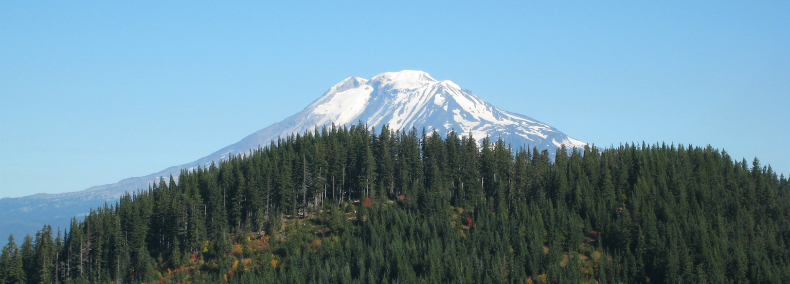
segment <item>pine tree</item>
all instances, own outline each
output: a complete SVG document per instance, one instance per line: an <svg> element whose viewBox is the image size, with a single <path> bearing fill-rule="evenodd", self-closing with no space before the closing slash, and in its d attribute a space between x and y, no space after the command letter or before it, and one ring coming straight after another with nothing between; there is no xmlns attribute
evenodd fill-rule
<svg viewBox="0 0 790 284"><path fill-rule="evenodd" d="M36 241L33 262L32 268L36 273L29 280L36 283L49 283L54 280L55 266L55 245L52 236L52 230L50 226L46 225L36 235Z"/></svg>
<svg viewBox="0 0 790 284"><path fill-rule="evenodd" d="M25 272L23 266L23 261L21 253L14 240L13 234L11 234L7 245L2 249L2 256L0 256L0 279L3 283L16 284L27 283Z"/></svg>
<svg viewBox="0 0 790 284"><path fill-rule="evenodd" d="M33 247L33 239L28 233L24 238L23 243L19 252L21 257L22 267L25 276L24 278L29 280L34 281L37 272L35 268L35 253Z"/></svg>
<svg viewBox="0 0 790 284"><path fill-rule="evenodd" d="M395 178L394 168L393 143L394 138L387 125L383 126L376 142L374 154L376 158L376 165L375 165L378 184L377 188L381 189L386 191L390 198L394 198Z"/></svg>

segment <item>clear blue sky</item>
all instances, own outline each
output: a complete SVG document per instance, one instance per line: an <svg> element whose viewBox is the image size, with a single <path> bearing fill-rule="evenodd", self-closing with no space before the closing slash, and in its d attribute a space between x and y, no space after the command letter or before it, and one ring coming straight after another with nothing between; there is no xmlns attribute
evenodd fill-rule
<svg viewBox="0 0 790 284"><path fill-rule="evenodd" d="M134 176L142 176L197 159L301 110L334 84L349 76L371 77L382 72L410 69L424 70L440 80L452 80L496 106L543 121L580 140L600 146L643 141L713 146L750 161L756 156L782 174L790 171L790 1L654 1L647 3L596 4L547 1L494 4L436 3L395 1L307 2L283 5L229 2L213 5L179 1L1 1L0 10L0 197L76 191Z"/></svg>

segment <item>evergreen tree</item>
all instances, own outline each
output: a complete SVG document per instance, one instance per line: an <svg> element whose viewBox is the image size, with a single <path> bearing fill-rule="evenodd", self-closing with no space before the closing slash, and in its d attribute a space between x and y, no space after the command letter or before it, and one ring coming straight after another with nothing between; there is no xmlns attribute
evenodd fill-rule
<svg viewBox="0 0 790 284"><path fill-rule="evenodd" d="M35 253L33 247L33 239L28 233L24 238L23 243L19 252L21 258L22 268L24 271L24 278L29 280L34 281L37 272L35 268Z"/></svg>
<svg viewBox="0 0 790 284"><path fill-rule="evenodd" d="M55 265L56 261L55 256L55 244L52 237L52 230L50 226L46 225L36 235L36 241L33 261L32 266L32 270L35 271L34 276L27 279L30 281L36 283L49 283L53 282L55 274Z"/></svg>
<svg viewBox="0 0 790 284"><path fill-rule="evenodd" d="M26 274L23 267L23 261L21 253L14 240L14 236L10 234L8 244L3 249L0 258L0 282L11 284L26 283Z"/></svg>

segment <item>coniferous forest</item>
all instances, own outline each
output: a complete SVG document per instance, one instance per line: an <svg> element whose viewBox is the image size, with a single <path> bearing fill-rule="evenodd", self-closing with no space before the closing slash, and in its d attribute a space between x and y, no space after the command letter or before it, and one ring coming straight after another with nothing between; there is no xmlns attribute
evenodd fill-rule
<svg viewBox="0 0 790 284"><path fill-rule="evenodd" d="M212 166L181 171L177 184L172 177L91 212L81 221L74 219L69 228L44 227L33 236L10 237L0 256L0 283L442 283L790 283L790 183L757 161L735 161L724 150L676 145L623 145L611 148L559 149L553 162L548 152L525 148L514 149L500 141L431 133L373 130L361 125L344 128L329 127L275 141L244 156L236 156Z"/></svg>

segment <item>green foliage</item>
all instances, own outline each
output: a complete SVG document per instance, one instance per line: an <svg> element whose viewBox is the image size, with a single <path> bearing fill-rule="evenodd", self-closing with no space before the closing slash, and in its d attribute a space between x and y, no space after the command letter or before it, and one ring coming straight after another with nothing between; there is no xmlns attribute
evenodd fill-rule
<svg viewBox="0 0 790 284"><path fill-rule="evenodd" d="M74 219L63 237L47 226L18 247L12 236L0 255L0 283L43 282L47 283L142 282L178 283L387 282L472 282L481 283L526 282L646 283L687 282L742 283L749 282L790 283L790 200L790 182L758 162L735 161L727 154L708 147L661 145L623 145L616 148L559 149L553 162L546 151L510 148L501 141L482 140L479 148L474 138L412 131L391 132L386 126L378 135L363 125L346 128L331 127L283 138L244 156L234 156L217 164L181 172L178 181L161 179L146 190L124 195L117 203L93 210L81 221Z"/></svg>

